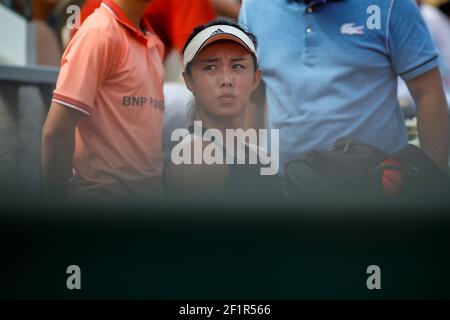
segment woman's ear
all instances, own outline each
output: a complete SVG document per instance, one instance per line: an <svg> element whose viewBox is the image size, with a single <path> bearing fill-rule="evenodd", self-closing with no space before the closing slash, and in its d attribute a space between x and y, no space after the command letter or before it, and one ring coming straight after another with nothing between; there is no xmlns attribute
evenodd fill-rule
<svg viewBox="0 0 450 320"><path fill-rule="evenodd" d="M184 81L186 86L189 91L193 92L194 88L193 83L191 76L186 72L188 71L183 71L182 74Z"/></svg>
<svg viewBox="0 0 450 320"><path fill-rule="evenodd" d="M261 81L262 73L261 69L257 69L254 74L254 78L252 88L252 92L256 90L259 86Z"/></svg>

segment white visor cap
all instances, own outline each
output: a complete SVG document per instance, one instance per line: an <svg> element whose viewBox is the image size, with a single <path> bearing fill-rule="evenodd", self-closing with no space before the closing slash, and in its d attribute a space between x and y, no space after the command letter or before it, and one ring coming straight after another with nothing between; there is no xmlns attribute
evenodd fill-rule
<svg viewBox="0 0 450 320"><path fill-rule="evenodd" d="M226 25L215 25L207 28L198 33L189 43L184 53L183 60L183 65L186 70L187 65L194 60L203 48L212 43L221 40L229 40L234 41L242 45L250 52L256 57L257 57L256 49L254 44L250 37L242 31L234 26Z"/></svg>

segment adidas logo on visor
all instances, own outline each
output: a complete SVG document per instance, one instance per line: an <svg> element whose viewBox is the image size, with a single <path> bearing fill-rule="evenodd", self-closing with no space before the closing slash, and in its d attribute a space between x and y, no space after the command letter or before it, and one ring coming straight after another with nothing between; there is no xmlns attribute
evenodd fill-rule
<svg viewBox="0 0 450 320"><path fill-rule="evenodd" d="M248 35L240 29L233 26L225 25L215 25L206 28L200 32L190 41L185 50L183 57L183 63L184 69L191 62L193 61L199 52L207 42L211 38L217 35L221 35L221 34L233 36L235 37L227 37L231 40L235 41L244 46L256 57L257 57L255 45Z"/></svg>
<svg viewBox="0 0 450 320"><path fill-rule="evenodd" d="M219 34L226 33L221 29L220 28L216 30L212 33L211 33L210 37L211 36Z"/></svg>

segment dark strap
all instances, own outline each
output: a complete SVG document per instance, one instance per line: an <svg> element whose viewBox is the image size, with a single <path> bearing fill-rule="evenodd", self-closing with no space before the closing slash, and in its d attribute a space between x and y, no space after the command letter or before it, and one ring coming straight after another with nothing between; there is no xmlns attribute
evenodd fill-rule
<svg viewBox="0 0 450 320"><path fill-rule="evenodd" d="M434 163L422 150L415 146L409 144L403 148L392 155L392 157L400 159L407 163L408 169L416 172L422 175L428 176L441 182L446 183L450 183L450 179L447 174Z"/></svg>

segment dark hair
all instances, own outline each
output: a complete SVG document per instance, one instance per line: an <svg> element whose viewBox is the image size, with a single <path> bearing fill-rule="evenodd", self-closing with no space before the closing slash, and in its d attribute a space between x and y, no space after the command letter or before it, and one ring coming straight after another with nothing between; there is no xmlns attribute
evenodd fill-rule
<svg viewBox="0 0 450 320"><path fill-rule="evenodd" d="M219 25L228 25L236 28L240 30L246 34L250 38L254 45L256 50L258 42L256 36L252 33L248 31L236 22L232 20L224 18L217 18L205 24L201 25L194 28L188 39L185 43L183 50L183 54L189 44L195 36L205 29L212 26ZM186 72L191 75L191 70L192 60L186 67ZM258 68L258 65L256 57L253 53L252 56L254 62L255 70Z"/></svg>

